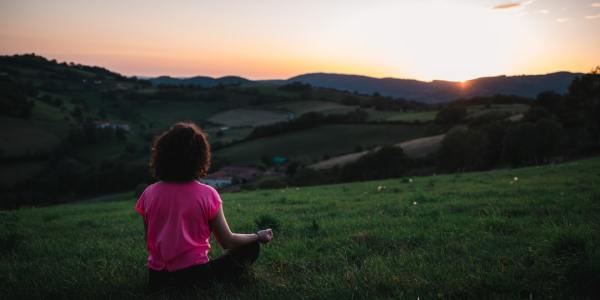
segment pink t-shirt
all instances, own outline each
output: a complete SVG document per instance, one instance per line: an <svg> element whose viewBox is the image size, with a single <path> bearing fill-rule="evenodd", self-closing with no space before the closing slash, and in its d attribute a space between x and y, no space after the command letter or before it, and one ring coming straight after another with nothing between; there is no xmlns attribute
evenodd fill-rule
<svg viewBox="0 0 600 300"><path fill-rule="evenodd" d="M147 187L137 202L135 209L147 222L147 231L148 267L155 270L164 270L173 271L194 265L207 263L209 259L207 254L210 249L209 239L211 232L208 221L213 219L221 206L221 200L217 191L211 187L196 181L182 183L158 182Z"/></svg>

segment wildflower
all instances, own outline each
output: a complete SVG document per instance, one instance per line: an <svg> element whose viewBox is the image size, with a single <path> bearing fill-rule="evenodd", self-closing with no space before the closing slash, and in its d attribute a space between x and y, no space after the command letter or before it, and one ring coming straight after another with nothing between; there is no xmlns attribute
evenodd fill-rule
<svg viewBox="0 0 600 300"><path fill-rule="evenodd" d="M412 178L409 178L408 182L411 183L413 182Z"/></svg>
<svg viewBox="0 0 600 300"><path fill-rule="evenodd" d="M381 191L386 188L385 187L385 186L378 186L377 189L377 191Z"/></svg>
<svg viewBox="0 0 600 300"><path fill-rule="evenodd" d="M514 181L518 181L518 177L514 177L513 180Z"/></svg>
<svg viewBox="0 0 600 300"><path fill-rule="evenodd" d="M415 201L413 201L413 205L417 205L417 202Z"/></svg>

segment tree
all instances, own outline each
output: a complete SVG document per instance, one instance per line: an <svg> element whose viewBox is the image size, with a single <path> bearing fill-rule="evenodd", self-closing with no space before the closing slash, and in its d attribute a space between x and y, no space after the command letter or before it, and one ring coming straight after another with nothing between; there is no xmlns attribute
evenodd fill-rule
<svg viewBox="0 0 600 300"><path fill-rule="evenodd" d="M402 149L398 147L389 146L385 146L378 150L367 154L363 156L355 162L344 165L341 169L341 173L340 177L342 181L348 181L365 180L398 177L404 175L410 166L410 161Z"/></svg>
<svg viewBox="0 0 600 300"><path fill-rule="evenodd" d="M466 108L464 106L457 104L451 104L442 109L436 116L435 121L440 124L447 125L453 125L457 124L461 122L466 118L467 114Z"/></svg>
<svg viewBox="0 0 600 300"><path fill-rule="evenodd" d="M538 157L543 161L541 162L546 162L553 157L559 153L563 140L563 130L561 124L554 120L550 119L541 119L535 124L537 132L535 139L537 143L537 153Z"/></svg>
<svg viewBox="0 0 600 300"><path fill-rule="evenodd" d="M595 68L592 72L584 75L573 80L573 81L569 87L567 98L568 104L580 111L584 118L585 123L584 126L589 132L594 144L600 144L600 66Z"/></svg>
<svg viewBox="0 0 600 300"><path fill-rule="evenodd" d="M483 160L484 168L487 169L493 168L501 163L501 159L503 144L507 129L510 125L510 121L497 121L495 122L489 123L481 127L480 131L484 134L486 141L483 156Z"/></svg>
<svg viewBox="0 0 600 300"><path fill-rule="evenodd" d="M485 150L488 142L483 134L479 130L471 129L456 129L451 131L444 137L439 153L439 164L442 169L454 171L476 170L481 169L485 166L484 162Z"/></svg>
<svg viewBox="0 0 600 300"><path fill-rule="evenodd" d="M29 101L22 85L18 84L7 77L0 76L0 114L21 118L29 118L35 103L33 101Z"/></svg>
<svg viewBox="0 0 600 300"><path fill-rule="evenodd" d="M536 143L534 139L536 132L534 124L528 122L512 125L508 130L503 143L502 160L513 166L517 166L526 164L530 164L534 162L536 158Z"/></svg>

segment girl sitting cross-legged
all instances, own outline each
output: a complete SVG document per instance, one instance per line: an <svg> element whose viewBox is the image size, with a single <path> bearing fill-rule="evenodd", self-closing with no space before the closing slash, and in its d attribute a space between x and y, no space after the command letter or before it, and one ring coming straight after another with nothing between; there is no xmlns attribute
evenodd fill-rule
<svg viewBox="0 0 600 300"><path fill-rule="evenodd" d="M150 289L154 291L173 286L180 287L196 285L214 281L236 281L259 256L260 243L270 242L273 236L271 229L262 230L251 234L232 233L224 215L219 194L215 189L198 181L200 177L206 175L210 164L210 148L205 133L193 123L177 123L155 139L152 149L150 165L154 175L160 181L147 187L138 200L135 209L143 218L148 256L149 283ZM209 239L212 232L215 236L217 242L228 251L222 256L210 261L208 255L210 248Z"/></svg>

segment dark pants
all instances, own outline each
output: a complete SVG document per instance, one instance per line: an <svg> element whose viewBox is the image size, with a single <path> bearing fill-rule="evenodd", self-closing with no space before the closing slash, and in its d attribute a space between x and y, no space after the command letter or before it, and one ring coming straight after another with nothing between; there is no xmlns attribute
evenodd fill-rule
<svg viewBox="0 0 600 300"><path fill-rule="evenodd" d="M240 279L250 265L258 258L260 247L259 242L255 242L233 249L229 250L222 256L205 264L192 266L187 268L170 272L165 270L157 271L149 268L149 286L152 291L157 291L169 287L189 287L195 285L201 285L212 281L229 282L234 282Z"/></svg>

